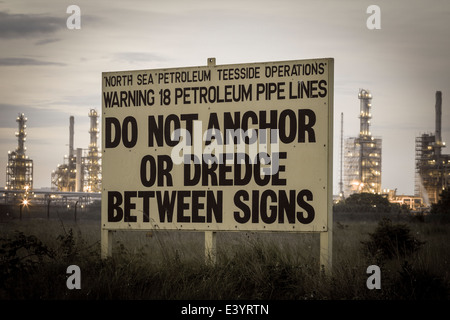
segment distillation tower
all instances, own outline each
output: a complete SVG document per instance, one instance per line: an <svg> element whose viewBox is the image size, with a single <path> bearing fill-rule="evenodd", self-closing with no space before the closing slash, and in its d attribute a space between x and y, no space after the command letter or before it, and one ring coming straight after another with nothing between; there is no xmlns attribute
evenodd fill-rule
<svg viewBox="0 0 450 320"><path fill-rule="evenodd" d="M97 145L99 129L98 128L98 115L95 109L91 109L88 115L90 119L90 128L89 132L90 136L90 142L86 157L84 162L85 166L85 174L84 185L83 189L87 192L101 192L101 158L98 149L98 145Z"/></svg>
<svg viewBox="0 0 450 320"><path fill-rule="evenodd" d="M18 146L15 151L8 151L8 161L6 171L6 190L27 190L33 188L33 161L25 154L26 148L24 145L26 140L26 125L27 119L22 112L16 119L18 126L18 131L16 135L18 139Z"/></svg>
<svg viewBox="0 0 450 320"><path fill-rule="evenodd" d="M98 114L95 109L91 109L88 115L90 119L90 143L87 149L78 148L75 150L73 146L74 132L74 117L70 116L69 137L69 156L63 165L58 165L57 169L53 171L51 177L52 187L58 191L73 192L101 192L101 155L98 150Z"/></svg>
<svg viewBox="0 0 450 320"><path fill-rule="evenodd" d="M353 193L362 192L381 194L381 159L382 139L373 137L370 131L370 122L372 117L371 113L372 101L372 96L369 90L364 89L360 89L358 96L360 103L360 131L358 137L351 137L346 139L345 144L344 160L345 164L344 193L347 197Z"/></svg>

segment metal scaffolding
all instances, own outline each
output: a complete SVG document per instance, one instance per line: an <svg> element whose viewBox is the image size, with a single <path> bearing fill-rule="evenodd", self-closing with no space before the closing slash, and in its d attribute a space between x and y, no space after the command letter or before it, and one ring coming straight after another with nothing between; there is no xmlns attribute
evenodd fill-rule
<svg viewBox="0 0 450 320"><path fill-rule="evenodd" d="M18 139L18 146L15 151L8 151L8 161L6 171L6 190L27 190L33 188L33 161L25 154L26 148L24 145L26 140L26 123L27 119L22 112L15 121L18 122L18 132L16 132L16 136Z"/></svg>
<svg viewBox="0 0 450 320"><path fill-rule="evenodd" d="M347 196L358 192L381 193L381 173L382 139L373 137L370 131L370 121L372 116L370 111L372 106L371 104L372 96L368 90L360 89L358 96L360 100L360 132L358 137L353 137L347 138L345 142L344 161L345 165L344 190L344 194Z"/></svg>
<svg viewBox="0 0 450 320"><path fill-rule="evenodd" d="M439 196L443 189L448 188L450 184L450 155L442 154L442 148L446 146L441 137L441 121L442 95L440 91L436 91L436 111L435 134L425 133L415 139L416 162L415 195L422 197L425 204L429 206L434 203L438 203Z"/></svg>

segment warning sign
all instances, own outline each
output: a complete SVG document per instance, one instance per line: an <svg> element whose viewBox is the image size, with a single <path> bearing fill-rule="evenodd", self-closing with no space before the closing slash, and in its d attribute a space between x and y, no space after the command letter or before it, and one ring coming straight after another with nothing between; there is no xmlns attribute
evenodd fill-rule
<svg viewBox="0 0 450 320"><path fill-rule="evenodd" d="M333 95L334 59L321 59L226 65L215 65L215 59L208 59L207 66L102 73L102 143L103 147L102 228L110 230L125 229L167 229L213 231L232 231L251 230L303 232L326 232L328 227L328 212L331 207Z"/></svg>

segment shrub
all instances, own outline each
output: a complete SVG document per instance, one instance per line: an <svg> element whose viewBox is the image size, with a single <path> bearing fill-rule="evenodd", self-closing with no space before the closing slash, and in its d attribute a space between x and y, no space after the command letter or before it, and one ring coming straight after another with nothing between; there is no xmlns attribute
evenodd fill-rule
<svg viewBox="0 0 450 320"><path fill-rule="evenodd" d="M388 213L392 211L396 207L391 204L386 198L382 196L377 194L367 193L356 193L351 195L343 201L335 204L333 208L335 212L369 212Z"/></svg>
<svg viewBox="0 0 450 320"><path fill-rule="evenodd" d="M44 263L54 259L54 252L45 245L36 237L32 235L28 236L21 232L16 232L13 238L0 238L0 299L4 299L4 292L9 292L9 298L22 298L22 290L28 288L27 284L35 271Z"/></svg>
<svg viewBox="0 0 450 320"><path fill-rule="evenodd" d="M446 188L448 189L443 190L440 195L440 199L437 203L433 204L431 208L430 213L435 214L446 214L446 215L450 214L450 188Z"/></svg>
<svg viewBox="0 0 450 320"><path fill-rule="evenodd" d="M449 292L448 287L443 278L436 275L426 269L419 267L417 267L405 261L402 266L399 272L399 278L393 284L393 290L396 292L391 295L396 299L419 300L447 300L449 297Z"/></svg>
<svg viewBox="0 0 450 320"><path fill-rule="evenodd" d="M21 232L16 232L13 238L9 239L5 238L0 238L0 282L2 283L8 276L15 275L20 272L28 272L39 264L43 262L44 259L54 257L54 253L36 237L32 235L28 236Z"/></svg>
<svg viewBox="0 0 450 320"><path fill-rule="evenodd" d="M417 251L424 243L415 238L411 233L409 227L404 224L394 224L388 219L382 219L379 223L374 233L369 234L371 240L362 242L365 250L371 255L389 259L395 257L402 257Z"/></svg>

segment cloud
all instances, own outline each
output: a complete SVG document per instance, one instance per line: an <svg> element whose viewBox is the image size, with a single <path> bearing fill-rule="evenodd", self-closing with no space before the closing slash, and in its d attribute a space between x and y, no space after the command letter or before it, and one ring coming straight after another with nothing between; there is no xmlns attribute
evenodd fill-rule
<svg viewBox="0 0 450 320"><path fill-rule="evenodd" d="M140 52L120 52L116 54L115 55L116 59L121 60L122 60L133 63L134 62L146 62L159 61L163 61L167 59L152 53Z"/></svg>
<svg viewBox="0 0 450 320"><path fill-rule="evenodd" d="M48 66L50 65L63 66L66 64L61 63L51 62L39 60L31 58L18 58L12 57L14 58L0 58L0 66Z"/></svg>
<svg viewBox="0 0 450 320"><path fill-rule="evenodd" d="M54 38L52 39L43 39L36 42L35 45L39 45L38 46L56 42L61 41L61 39Z"/></svg>
<svg viewBox="0 0 450 320"><path fill-rule="evenodd" d="M0 38L12 39L13 38L26 38L35 36L41 34L52 34L62 29L66 28L66 24L65 17L55 17L38 14L12 14L5 12L0 12Z"/></svg>
<svg viewBox="0 0 450 320"><path fill-rule="evenodd" d="M67 113L63 112L57 112L50 108L38 108L33 106L29 106L21 104L8 104L0 103L0 128L17 128L18 124L16 123L16 119L19 113L23 113L28 120L27 125L29 127L42 127L47 128L55 126L55 124L58 125L69 123L69 117Z"/></svg>

